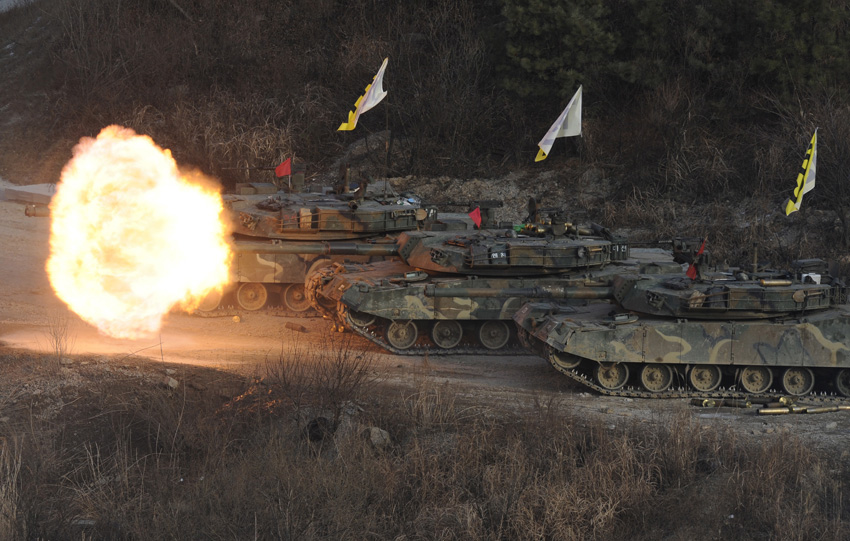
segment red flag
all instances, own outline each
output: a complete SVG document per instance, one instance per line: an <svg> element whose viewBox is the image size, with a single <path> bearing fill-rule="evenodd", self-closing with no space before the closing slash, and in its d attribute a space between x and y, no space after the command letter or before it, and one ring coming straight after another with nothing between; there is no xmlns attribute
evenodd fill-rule
<svg viewBox="0 0 850 541"><path fill-rule="evenodd" d="M693 280L697 279L697 273L696 262L700 255L702 255L705 247L706 239L704 238L702 242L701 246L698 251L694 258L694 261L690 265L686 272L687 276Z"/></svg>
<svg viewBox="0 0 850 541"><path fill-rule="evenodd" d="M480 207L476 207L476 209L475 209L469 213L469 216L477 227L480 228L481 222L481 216Z"/></svg>
<svg viewBox="0 0 850 541"><path fill-rule="evenodd" d="M289 158L280 164L275 168L275 173L278 178L284 176L291 175L291 158Z"/></svg>

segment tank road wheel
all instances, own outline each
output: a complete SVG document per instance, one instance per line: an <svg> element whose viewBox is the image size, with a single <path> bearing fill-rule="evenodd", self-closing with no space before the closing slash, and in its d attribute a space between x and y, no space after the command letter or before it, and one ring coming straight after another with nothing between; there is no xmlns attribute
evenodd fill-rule
<svg viewBox="0 0 850 541"><path fill-rule="evenodd" d="M761 366L748 366L742 370L740 378L741 385L746 392L753 394L759 394L768 390L772 383L772 374L769 368Z"/></svg>
<svg viewBox="0 0 850 541"><path fill-rule="evenodd" d="M596 381L605 389L612 391L618 390L624 386L628 379L629 373L628 365L621 363L599 363L596 369Z"/></svg>
<svg viewBox="0 0 850 541"><path fill-rule="evenodd" d="M354 310L347 310L347 314L348 320L352 325L359 328L363 328L367 327L375 322L376 317L372 314L361 312Z"/></svg>
<svg viewBox="0 0 850 541"><path fill-rule="evenodd" d="M641 382L644 388L648 391L655 393L663 392L670 388L673 380L673 372L670 366L661 364L645 364L641 370Z"/></svg>
<svg viewBox="0 0 850 541"><path fill-rule="evenodd" d="M804 367L785 368L782 378L782 387L784 391L793 396L802 396L808 394L814 388L815 378L811 369Z"/></svg>
<svg viewBox="0 0 850 541"><path fill-rule="evenodd" d="M834 384L836 389L838 393L845 397L850 397L850 369L840 369L835 376L834 380Z"/></svg>
<svg viewBox="0 0 850 541"><path fill-rule="evenodd" d="M506 345L510 337L510 330L505 322L499 320L485 321L481 326L478 334L480 343L486 348L492 350L500 349Z"/></svg>
<svg viewBox="0 0 850 541"><path fill-rule="evenodd" d="M418 331L415 322L410 320L405 322L397 321L392 321L387 329L386 336L388 343L395 348L401 350L409 349L416 341L418 337Z"/></svg>
<svg viewBox="0 0 850 541"><path fill-rule="evenodd" d="M264 284L260 283L249 282L240 284L236 293L237 302L241 308L251 311L258 310L264 307L268 299L268 292Z"/></svg>
<svg viewBox="0 0 850 541"><path fill-rule="evenodd" d="M571 370L577 367L581 362L583 358L569 353L563 352L550 348L548 355L550 363L561 369Z"/></svg>
<svg viewBox="0 0 850 541"><path fill-rule="evenodd" d="M222 300L223 296L223 292L220 290L213 290L208 293L201 302L198 306L197 309L202 312L209 312L213 311L218 308Z"/></svg>
<svg viewBox="0 0 850 541"><path fill-rule="evenodd" d="M696 365L691 367L689 374L689 381L692 388L701 392L711 392L718 388L722 379L722 373L720 367L715 365Z"/></svg>
<svg viewBox="0 0 850 541"><path fill-rule="evenodd" d="M458 321L452 320L441 320L434 324L431 335L434 342L438 347L445 349L449 349L453 348L459 344L463 334L463 330L461 325Z"/></svg>
<svg viewBox="0 0 850 541"><path fill-rule="evenodd" d="M281 296L284 306L288 309L294 312L303 312L310 308L310 302L306 295L303 284L291 284L283 289Z"/></svg>

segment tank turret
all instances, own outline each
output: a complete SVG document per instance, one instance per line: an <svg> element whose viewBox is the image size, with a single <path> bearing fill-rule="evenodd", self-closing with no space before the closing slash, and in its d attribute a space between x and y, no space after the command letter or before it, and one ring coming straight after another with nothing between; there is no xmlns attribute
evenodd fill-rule
<svg viewBox="0 0 850 541"><path fill-rule="evenodd" d="M373 182L363 194L350 192L338 194L294 193L279 191L274 184L257 183L237 186L237 193L223 195L225 208L231 217L234 234L239 236L270 239L303 240L340 240L360 238L416 229L418 224L429 217L429 211L421 207L417 198L399 195L384 182L377 185Z"/></svg>
<svg viewBox="0 0 850 541"><path fill-rule="evenodd" d="M569 225L559 234L554 234L550 231L538 232L537 226L525 226L503 230L492 230L449 235L441 232L421 231L405 233L399 236L399 256L409 266L433 272L460 274L528 276L548 274L561 274L583 269L602 266L614 262L628 259L629 247L624 238L593 235L591 228L582 228Z"/></svg>

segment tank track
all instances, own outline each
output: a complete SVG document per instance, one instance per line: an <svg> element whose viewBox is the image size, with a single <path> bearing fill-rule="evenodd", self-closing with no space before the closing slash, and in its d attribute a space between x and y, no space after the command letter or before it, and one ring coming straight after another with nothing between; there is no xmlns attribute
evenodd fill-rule
<svg viewBox="0 0 850 541"><path fill-rule="evenodd" d="M310 304L305 310L300 311L289 308L282 300L279 300L279 294L273 297L270 295L265 307L254 310L249 310L241 307L238 302L233 286L230 290L225 292L220 302L219 306L211 310L205 310L195 309L192 314L199 317L210 318L232 317L236 316L241 317L252 315L265 315L279 317L306 318L317 318L323 315Z"/></svg>
<svg viewBox="0 0 850 541"><path fill-rule="evenodd" d="M715 391L705 392L681 388L676 389L672 388L661 392L652 392L632 387L627 387L616 390L606 389L595 382L593 377L587 373L587 367L592 365L593 361L584 360L576 368L568 369L549 361L551 366L569 378L585 387L605 396L650 399L726 399L746 401L754 403L779 401L783 399L792 402L802 402L815 404L836 405L850 405L850 398L844 397L837 394L810 394L802 396L792 396L782 393L771 391L755 395L733 389L725 389L721 388ZM518 328L519 341L527 345L532 351L543 359L547 359L549 346L542 343L535 339L529 339L527 331Z"/></svg>
<svg viewBox="0 0 850 541"><path fill-rule="evenodd" d="M496 355L513 355L526 353L515 336L511 337L505 347L495 350L487 348L480 344L468 343L462 343L453 348L443 348L430 344L414 344L410 348L402 349L393 346L387 342L385 338L387 325L390 320L383 320L367 326L358 326L353 323L347 313L344 313L342 326L374 343L384 349L394 354L403 356L440 355L473 355L477 354ZM421 336L418 341L422 340Z"/></svg>

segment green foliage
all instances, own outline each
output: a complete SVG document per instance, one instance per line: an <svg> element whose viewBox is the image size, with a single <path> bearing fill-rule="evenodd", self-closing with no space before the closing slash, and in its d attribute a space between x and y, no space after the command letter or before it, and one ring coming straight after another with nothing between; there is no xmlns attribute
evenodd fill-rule
<svg viewBox="0 0 850 541"><path fill-rule="evenodd" d="M651 86L661 83L669 67L668 62L671 56L671 45L668 40L672 18L665 0L625 0L618 8L613 10L611 15L612 27L616 29L618 37L616 50L611 61L611 71L617 77L629 83Z"/></svg>
<svg viewBox="0 0 850 541"><path fill-rule="evenodd" d="M756 86L774 86L787 94L796 89L812 88L822 85L832 86L845 83L850 67L850 55L848 48L847 7L845 3L827 0L777 1L759 0L748 5L750 29L741 33L740 37L744 50L738 60L746 64Z"/></svg>
<svg viewBox="0 0 850 541"><path fill-rule="evenodd" d="M624 81L646 87L652 87L672 78L684 77L690 80L710 80L724 73L737 42L734 34L740 22L737 14L739 2L733 0L708 2L680 0L625 0L616 12L616 19L611 23L618 31L618 49L610 70Z"/></svg>
<svg viewBox="0 0 850 541"><path fill-rule="evenodd" d="M502 82L504 87L523 97L547 97L555 94L563 98L572 95L578 85L602 75L602 71L615 47L615 37L606 27L607 8L602 0L572 0L565 2L548 2L544 0L502 0L502 15L504 19L506 64L503 68L505 75Z"/></svg>
<svg viewBox="0 0 850 541"><path fill-rule="evenodd" d="M752 2L740 2L733 0L623 0L612 12L611 26L618 31L618 47L611 70L625 81L651 87L672 77L683 77L709 85L706 90L718 94L768 90L789 97L794 90L824 84L842 84L848 72L848 42L845 4L826 0L789 1L759 0Z"/></svg>
<svg viewBox="0 0 850 541"><path fill-rule="evenodd" d="M706 89L718 94L752 90L768 90L789 96L796 89L823 84L844 84L850 63L848 52L847 8L843 3L826 0L741 2L733 0L587 0L561 3L549 3L537 0L504 0L502 9L505 31L504 85L520 96L566 96L577 81L594 86L597 92L612 94L617 92L617 80L652 88L671 78L682 77L709 85Z"/></svg>

